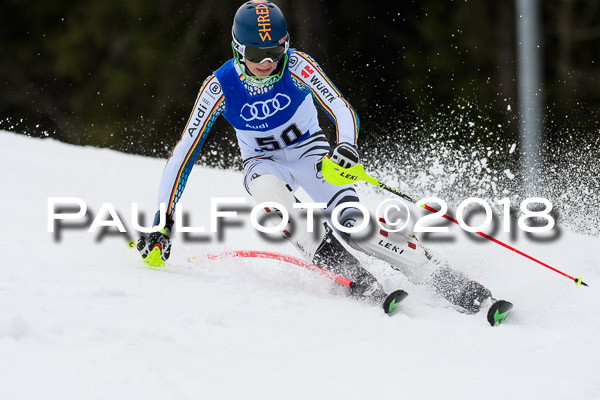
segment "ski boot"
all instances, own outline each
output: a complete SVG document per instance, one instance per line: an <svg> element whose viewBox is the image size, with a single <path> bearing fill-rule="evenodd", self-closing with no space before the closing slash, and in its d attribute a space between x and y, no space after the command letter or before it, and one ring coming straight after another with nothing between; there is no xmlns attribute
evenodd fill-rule
<svg viewBox="0 0 600 400"><path fill-rule="evenodd" d="M441 295L451 303L462 308L468 313L473 314L478 313L481 309L490 304L487 315L487 320L491 326L496 326L502 324L513 308L513 304L504 300L498 300L494 298L489 290L482 285L474 281L468 279L462 274L447 267L441 267L432 274L430 281L437 293Z"/></svg>
<svg viewBox="0 0 600 400"><path fill-rule="evenodd" d="M486 300L492 298L491 292L482 285L474 281L470 280L460 273L447 267L441 267L434 272L431 277L430 282L435 291L451 303L464 309L467 313L474 314L479 312Z"/></svg>
<svg viewBox="0 0 600 400"><path fill-rule="evenodd" d="M320 246L317 250L312 262L316 265L352 280L349 293L352 297L374 303L379 304L384 301L387 296L381 285L372 274L362 267L357 259L350 253L349 253L333 234L332 230L326 225L326 234Z"/></svg>

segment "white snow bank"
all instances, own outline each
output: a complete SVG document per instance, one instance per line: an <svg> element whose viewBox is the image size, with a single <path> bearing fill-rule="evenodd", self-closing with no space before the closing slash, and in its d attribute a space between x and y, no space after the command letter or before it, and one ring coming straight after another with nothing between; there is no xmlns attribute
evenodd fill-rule
<svg viewBox="0 0 600 400"><path fill-rule="evenodd" d="M600 390L598 375L600 321L596 316L600 285L598 239L562 230L559 239L539 244L519 233L515 242L508 234L499 236L521 250L571 274L581 274L591 287L577 287L565 278L492 243L480 243L453 229L454 242L429 244L454 265L490 287L497 297L509 299L516 305L508 323L492 330L482 315L468 316L457 312L377 261L367 264L389 289L403 287L411 293L399 315L389 318L379 310L333 293L331 282L299 268L270 261L244 260L189 264L188 256L229 248L267 249L296 254L286 243L275 246L262 240L249 225L227 229L223 242L214 238L198 243L174 242L172 262L164 272L144 269L136 254L125 248L123 238L111 235L96 243L96 235L82 230L65 230L59 243L47 231L47 197L80 197L96 213L103 202L111 202L128 222L130 202L137 202L149 218L155 212L155 199L164 161L0 132L0 170L2 174L2 256L0 265L0 399L200 399L371 399L394 398L419 399L509 399L596 399ZM195 167L182 201L194 224L208 226L209 196L244 196L240 173ZM383 196L362 184L358 191L368 204Z"/></svg>

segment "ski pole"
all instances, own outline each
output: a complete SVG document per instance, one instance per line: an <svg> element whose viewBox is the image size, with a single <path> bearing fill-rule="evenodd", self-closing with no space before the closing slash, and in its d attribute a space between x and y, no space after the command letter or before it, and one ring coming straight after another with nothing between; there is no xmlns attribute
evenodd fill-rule
<svg viewBox="0 0 600 400"><path fill-rule="evenodd" d="M343 168L333 162L327 156L322 159L321 170L323 177L330 183L336 185L343 185L353 183L357 181L365 181L370 184L377 186L394 194L409 202L417 204L417 202L409 196L385 184L381 183L375 178L366 173L362 164L357 164L349 168ZM574 281L577 286L581 285L588 286L580 277L575 278L501 241L482 232L474 232L479 235L512 251L529 259L537 263ZM438 212L438 210L424 203L420 206L431 212ZM458 225L460 225L456 219L444 214L442 217Z"/></svg>

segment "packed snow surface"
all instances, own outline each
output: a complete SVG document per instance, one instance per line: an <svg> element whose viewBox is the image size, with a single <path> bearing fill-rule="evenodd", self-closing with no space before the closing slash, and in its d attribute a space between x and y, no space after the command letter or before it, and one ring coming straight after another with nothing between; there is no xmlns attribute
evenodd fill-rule
<svg viewBox="0 0 600 400"><path fill-rule="evenodd" d="M290 244L265 241L249 224L248 212L240 212L235 224L225 226L221 234L194 234L195 242L175 237L170 263L162 272L145 268L138 254L125 246L125 236L86 232L103 203L111 203L127 227L131 229L131 203L137 202L147 225L155 211L155 198L165 161L0 132L0 169L2 173L2 256L0 265L0 399L321 399L597 399L600 395L600 320L597 315L600 302L599 239L557 227L555 237L545 241L533 241L521 232L506 234L498 229L496 236L522 251L591 284L586 288L494 243L478 240L454 227L445 239L425 244L459 270L489 287L496 297L512 301L516 307L504 326L490 328L483 313L466 316L382 263L359 256L388 290L403 288L410 293L398 314L390 318L379 309L347 298L327 279L293 265L267 260L188 261L188 257L234 249L273 250L298 256ZM242 197L253 206L241 183L241 172L195 167L180 204L190 216L188 225L210 228L210 197ZM65 221L81 227L60 231L60 238L48 231L48 201L49 197L78 197L87 203L90 220ZM360 183L357 190L367 205L375 204L387 195Z"/></svg>

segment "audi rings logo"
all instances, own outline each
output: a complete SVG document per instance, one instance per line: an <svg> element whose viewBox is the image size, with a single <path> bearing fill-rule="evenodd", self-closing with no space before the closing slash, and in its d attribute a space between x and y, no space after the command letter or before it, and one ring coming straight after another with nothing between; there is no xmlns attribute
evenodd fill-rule
<svg viewBox="0 0 600 400"><path fill-rule="evenodd" d="M241 111L240 116L246 121L263 120L274 115L279 111L283 110L288 107L291 103L290 97L279 92L274 98L264 101L259 101L252 104L244 104Z"/></svg>

